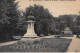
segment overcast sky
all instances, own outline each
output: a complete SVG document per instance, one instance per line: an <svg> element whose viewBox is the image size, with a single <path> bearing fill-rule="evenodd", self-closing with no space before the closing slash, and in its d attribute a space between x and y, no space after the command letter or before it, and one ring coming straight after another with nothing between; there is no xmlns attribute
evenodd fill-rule
<svg viewBox="0 0 80 53"><path fill-rule="evenodd" d="M20 1L18 5L20 6L19 9L22 10L20 9L26 10L24 9L30 6L30 5L34 5L35 4L44 6L44 8L47 8L53 16L57 17L57 16L65 14L77 14L78 16L80 9L80 0L72 1L36 1L22 0L17 0L15 1Z"/></svg>

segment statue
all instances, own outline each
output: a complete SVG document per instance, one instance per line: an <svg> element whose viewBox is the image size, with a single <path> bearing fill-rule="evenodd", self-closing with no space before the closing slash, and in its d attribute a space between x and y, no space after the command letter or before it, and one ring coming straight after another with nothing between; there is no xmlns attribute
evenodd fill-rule
<svg viewBox="0 0 80 53"><path fill-rule="evenodd" d="M35 21L34 20L34 16L32 16L32 12L30 12L30 16L27 17L28 20L27 21L28 26L27 24L27 30L26 34L24 34L23 38L33 38L38 37L34 30L34 25Z"/></svg>

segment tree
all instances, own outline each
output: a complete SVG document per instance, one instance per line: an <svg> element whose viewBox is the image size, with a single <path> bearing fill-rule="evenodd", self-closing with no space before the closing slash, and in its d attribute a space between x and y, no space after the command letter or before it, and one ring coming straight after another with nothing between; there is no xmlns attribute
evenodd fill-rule
<svg viewBox="0 0 80 53"><path fill-rule="evenodd" d="M6 1L4 0L0 0L0 30L1 38L4 39L2 38L3 36L5 39L6 35L5 37L2 35L5 34L6 29L5 31L4 26L7 30L6 26L9 24L8 18L10 17L6 16L7 8Z"/></svg>
<svg viewBox="0 0 80 53"><path fill-rule="evenodd" d="M77 17L75 21L76 23L76 33L80 34L79 30L80 32L80 15L78 16Z"/></svg>
<svg viewBox="0 0 80 53"><path fill-rule="evenodd" d="M53 23L51 22L55 20L54 19L54 18L48 10L49 9L45 9L43 6L37 5L33 5L35 6L28 6L30 7L26 8L26 12L24 12L24 15L27 21L27 18L30 14L30 12L33 12L33 16L35 17L35 31L39 36L41 34L48 35L48 34L50 30L49 31L50 25L50 23ZM52 20L52 19L53 19L53 20Z"/></svg>
<svg viewBox="0 0 80 53"><path fill-rule="evenodd" d="M77 15L60 15L58 19L60 20L60 26L59 24L60 28L61 32L62 31L66 28L64 27L69 27L71 31L75 34L76 30L76 22L75 22Z"/></svg>
<svg viewBox="0 0 80 53"><path fill-rule="evenodd" d="M70 15L61 15L60 17L59 15L60 25L63 26L62 29L63 31L65 27L71 27L73 24L73 17Z"/></svg>
<svg viewBox="0 0 80 53"><path fill-rule="evenodd" d="M4 32L2 34L4 35L1 35L5 37L2 38L9 37L9 34L11 36L15 34L15 32L17 29L17 24L19 20L20 15L20 11L17 10L18 6L16 5L19 3L14 1L16 0L0 0L0 27L3 27L1 28L2 30L0 31ZM6 30L7 30L7 31L6 32ZM6 34L7 35L5 35L5 34Z"/></svg>

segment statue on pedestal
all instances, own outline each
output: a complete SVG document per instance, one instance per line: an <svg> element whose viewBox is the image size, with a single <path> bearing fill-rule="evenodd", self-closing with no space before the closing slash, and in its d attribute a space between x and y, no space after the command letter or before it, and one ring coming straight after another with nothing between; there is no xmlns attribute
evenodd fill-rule
<svg viewBox="0 0 80 53"><path fill-rule="evenodd" d="M31 13L33 12L30 12L30 16L27 17L28 21L27 22L27 30L26 34L24 34L23 38L33 38L38 37L34 30L34 25L35 21L34 20L34 15L33 17Z"/></svg>

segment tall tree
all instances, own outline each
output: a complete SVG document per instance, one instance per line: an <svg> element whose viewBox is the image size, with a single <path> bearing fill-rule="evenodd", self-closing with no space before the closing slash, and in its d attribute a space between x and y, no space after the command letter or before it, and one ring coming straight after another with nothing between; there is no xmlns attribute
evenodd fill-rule
<svg viewBox="0 0 80 53"><path fill-rule="evenodd" d="M77 15L60 15L58 19L60 20L60 29L63 30L66 28L64 27L69 27L72 32L75 33L76 27L76 22L75 22Z"/></svg>
<svg viewBox="0 0 80 53"><path fill-rule="evenodd" d="M61 24L64 25L64 28L66 27L70 27L73 23L73 17L69 15L62 15L58 17L60 18L59 19ZM63 30L64 30L64 29L63 29Z"/></svg>
<svg viewBox="0 0 80 53"><path fill-rule="evenodd" d="M33 16L35 17L35 22L36 20L35 25L35 31L39 36L41 34L48 35L49 31L50 31L49 26L51 22L52 24L51 20L53 19L54 22L54 18L48 10L49 9L45 9L43 6L37 5L33 5L35 6L28 6L30 7L26 8L26 12L24 12L24 14L26 18L27 20L27 18L30 14L30 12L33 12Z"/></svg>
<svg viewBox="0 0 80 53"><path fill-rule="evenodd" d="M3 37L9 37L9 34L10 36L14 34L16 29L17 29L17 24L20 16L20 11L17 10L18 7L18 5L17 6L18 2L15 2L15 0L0 0L0 27L2 27L1 29L2 29L2 32L5 32L3 34L6 34L6 36ZM6 34L6 33L8 33ZM7 30L7 31L6 30ZM8 35L7 35L8 34Z"/></svg>
<svg viewBox="0 0 80 53"><path fill-rule="evenodd" d="M20 17L20 12L17 10L18 6L17 4L19 3L15 3L15 0L5 0L7 1L7 5L8 7L6 15L11 18L10 19L9 22L10 20L10 25L13 27L17 27L18 18Z"/></svg>

